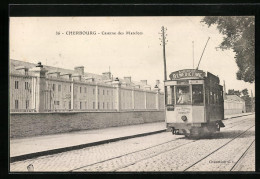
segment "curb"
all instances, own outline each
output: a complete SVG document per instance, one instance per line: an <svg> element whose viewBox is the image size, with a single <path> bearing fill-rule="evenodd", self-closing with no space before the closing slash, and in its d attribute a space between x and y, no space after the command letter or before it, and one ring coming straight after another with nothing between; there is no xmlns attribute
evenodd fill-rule
<svg viewBox="0 0 260 179"><path fill-rule="evenodd" d="M88 147L90 147L107 143L114 142L121 140L124 140L139 137L161 133L166 131L166 129L162 130L161 130L150 132L139 134L127 136L115 138L104 140L96 142L89 143L73 146L61 148L50 150L39 152L31 153L18 156L10 157L10 163L21 161L34 158L43 156L56 154L69 151L81 149Z"/></svg>
<svg viewBox="0 0 260 179"><path fill-rule="evenodd" d="M228 120L229 119L241 117L246 116L253 115L255 113L251 113L249 114L241 115L227 118L224 118L224 120Z"/></svg>

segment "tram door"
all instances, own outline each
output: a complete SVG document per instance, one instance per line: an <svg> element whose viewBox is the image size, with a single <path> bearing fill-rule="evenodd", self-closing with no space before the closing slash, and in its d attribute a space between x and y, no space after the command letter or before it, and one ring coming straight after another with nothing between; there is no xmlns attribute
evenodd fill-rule
<svg viewBox="0 0 260 179"><path fill-rule="evenodd" d="M224 118L223 114L224 110L223 105L223 93L220 85L215 85L217 86L211 86L208 91L208 111L207 109L208 116L208 120L213 121L222 120Z"/></svg>

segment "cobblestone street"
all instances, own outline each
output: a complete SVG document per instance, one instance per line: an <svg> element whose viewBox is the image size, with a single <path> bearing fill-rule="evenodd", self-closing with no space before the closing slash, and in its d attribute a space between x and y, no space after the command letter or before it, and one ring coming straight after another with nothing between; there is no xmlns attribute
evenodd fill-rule
<svg viewBox="0 0 260 179"><path fill-rule="evenodd" d="M72 151L16 162L10 163L10 172L16 172L27 171L27 165L33 164L35 172L42 171L40 172L49 171L56 172L60 171L83 172L116 171L116 172L153 171L242 171L255 171L255 115L250 115L231 119L224 120L225 128L221 128L221 131L209 137L196 140L186 138L182 135L172 135L171 132L166 132L114 142Z"/></svg>

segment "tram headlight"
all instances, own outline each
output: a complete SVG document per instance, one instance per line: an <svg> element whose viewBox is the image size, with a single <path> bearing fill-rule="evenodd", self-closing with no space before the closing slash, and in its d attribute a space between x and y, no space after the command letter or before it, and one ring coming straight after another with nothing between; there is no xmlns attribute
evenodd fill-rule
<svg viewBox="0 0 260 179"><path fill-rule="evenodd" d="M185 115L180 118L184 121L187 121L187 117Z"/></svg>

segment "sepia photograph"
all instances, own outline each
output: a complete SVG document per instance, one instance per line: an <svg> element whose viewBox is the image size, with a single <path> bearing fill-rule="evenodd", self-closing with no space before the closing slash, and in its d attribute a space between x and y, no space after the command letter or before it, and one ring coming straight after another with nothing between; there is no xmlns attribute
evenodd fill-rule
<svg viewBox="0 0 260 179"><path fill-rule="evenodd" d="M56 172L114 172L118 173L135 172L255 172L255 16L82 16L14 17L10 16L9 21L9 173Z"/></svg>

